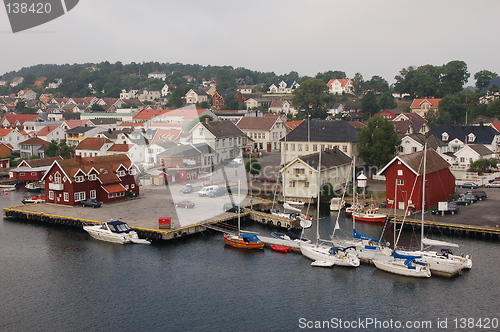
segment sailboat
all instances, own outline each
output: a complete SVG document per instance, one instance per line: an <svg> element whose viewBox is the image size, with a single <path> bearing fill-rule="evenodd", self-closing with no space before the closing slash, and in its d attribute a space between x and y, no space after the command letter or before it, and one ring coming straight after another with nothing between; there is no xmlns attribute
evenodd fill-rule
<svg viewBox="0 0 500 332"><path fill-rule="evenodd" d="M361 264L359 258L355 252L355 248L351 247L342 247L334 246L331 240L320 240L319 229L320 217L319 219L320 201L321 175L321 150L318 157L318 186L317 209L316 233L317 237L316 243L300 243L300 249L302 254L309 259L313 260L311 265L315 266L330 267L334 265L353 267L357 267Z"/></svg>
<svg viewBox="0 0 500 332"><path fill-rule="evenodd" d="M381 244L379 240L360 234L356 229L356 218L353 217L352 235L352 239L342 239L334 240L336 230L340 230L339 221L339 216L338 214L332 236L332 240L339 246L355 248L357 254L361 262L370 264L375 257L382 256L391 256L392 250L387 246ZM353 157L352 169L353 171L352 177L353 181L353 192L356 192L355 175L355 157ZM341 200L344 200L344 196L347 189L343 193Z"/></svg>
<svg viewBox="0 0 500 332"><path fill-rule="evenodd" d="M234 247L248 249L263 249L265 244L260 240L256 234L246 233L241 233L240 216L240 211L238 208L238 234L229 233L225 233L223 237L226 244ZM240 182L238 182L238 195L240 195Z"/></svg>
<svg viewBox="0 0 500 332"><path fill-rule="evenodd" d="M468 269L472 268L472 258L468 255L464 255L462 256L453 254L450 248L459 248L457 244L449 242L430 239L425 237L424 232L424 218L425 196L426 169L427 151L427 146L425 143L423 156L422 195L421 231L420 250L409 251L405 251L402 253L409 255L417 255L421 256L420 261L429 264L432 274L447 277L453 277L461 274L462 269ZM440 252L429 250L430 247L444 247Z"/></svg>

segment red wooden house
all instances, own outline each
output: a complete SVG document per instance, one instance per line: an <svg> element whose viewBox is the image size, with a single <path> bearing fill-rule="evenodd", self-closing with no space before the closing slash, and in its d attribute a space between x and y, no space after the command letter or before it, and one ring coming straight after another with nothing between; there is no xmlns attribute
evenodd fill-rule
<svg viewBox="0 0 500 332"><path fill-rule="evenodd" d="M51 157L35 159L29 159L23 160L16 168L9 170L9 178L12 179L31 182L32 181L38 181L42 179L45 173L50 167L51 164L56 160L63 160L63 158L59 156Z"/></svg>
<svg viewBox="0 0 500 332"><path fill-rule="evenodd" d="M405 209L409 206L418 210L422 210L422 182L424 169L423 164L424 150L406 155L397 156L382 169L378 174L385 174L386 178L386 187L387 207L390 208ZM450 165L436 152L432 149L427 149L426 164L426 178L425 209L435 206L440 202L448 200L455 189L455 178L449 169Z"/></svg>
<svg viewBox="0 0 500 332"><path fill-rule="evenodd" d="M80 201L93 198L106 203L123 200L129 196L135 196L139 195L139 172L137 166L124 154L116 154L118 155L87 157L82 159L79 155L74 159L63 160L54 162L43 178L45 184L46 202L49 203L67 205L71 206L78 205Z"/></svg>

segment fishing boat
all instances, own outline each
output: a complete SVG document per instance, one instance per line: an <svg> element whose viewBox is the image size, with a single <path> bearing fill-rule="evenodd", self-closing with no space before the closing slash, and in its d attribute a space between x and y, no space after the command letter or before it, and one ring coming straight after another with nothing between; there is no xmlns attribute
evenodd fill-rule
<svg viewBox="0 0 500 332"><path fill-rule="evenodd" d="M111 220L113 221L102 223L90 223L84 224L83 229L87 232L94 238L98 240L115 243L122 244L130 243L143 244L149 244L151 242L145 239L140 239L137 233L124 222L119 220Z"/></svg>
<svg viewBox="0 0 500 332"><path fill-rule="evenodd" d="M33 196L26 198L25 197L22 201L22 204L26 204L41 203L45 203L46 199L46 197L45 196L40 194L40 195Z"/></svg>
<svg viewBox="0 0 500 332"><path fill-rule="evenodd" d="M25 189L26 188L28 192L41 192L42 188L42 186L34 182L30 182L25 185Z"/></svg>
<svg viewBox="0 0 500 332"><path fill-rule="evenodd" d="M275 251L286 253L291 252L292 250L292 248L287 246L271 245L270 247Z"/></svg>
<svg viewBox="0 0 500 332"><path fill-rule="evenodd" d="M352 211L352 217L357 221L369 222L376 223L383 223L387 220L387 215L383 213L380 213L379 209L377 208L372 208L374 207L364 210L358 210Z"/></svg>
<svg viewBox="0 0 500 332"><path fill-rule="evenodd" d="M411 277L425 277L427 278L431 276L431 271L428 264L416 260L422 257L416 256L404 255L394 252L393 257L384 258L380 258L373 260L374 265L380 270L388 272L399 275Z"/></svg>

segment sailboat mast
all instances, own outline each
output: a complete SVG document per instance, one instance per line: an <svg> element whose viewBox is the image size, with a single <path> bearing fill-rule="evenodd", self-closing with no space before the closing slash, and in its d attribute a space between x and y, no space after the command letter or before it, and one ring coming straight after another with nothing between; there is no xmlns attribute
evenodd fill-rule
<svg viewBox="0 0 500 332"><path fill-rule="evenodd" d="M316 219L317 225L317 238L319 242L320 237L319 230L319 225L320 215L319 211L320 207L320 202L321 182L321 157L322 153L321 148L319 152L318 165L318 182L317 203L317 221Z"/></svg>
<svg viewBox="0 0 500 332"><path fill-rule="evenodd" d="M426 165L427 143L425 143L424 146L423 166L422 189L422 201L421 222L421 237L420 250L423 251L424 228L424 218L425 202L425 198L426 178Z"/></svg>
<svg viewBox="0 0 500 332"><path fill-rule="evenodd" d="M240 210L241 202L240 185L240 180L238 180L238 209L238 235L239 237L241 233L240 228Z"/></svg>
<svg viewBox="0 0 500 332"><path fill-rule="evenodd" d="M355 189L356 187L355 182L356 184L355 173L355 167L356 169L355 158L356 158L354 154L353 155L353 160L352 173L353 191L353 206L355 206L357 205L356 194L355 195L356 190ZM354 215L352 216L353 222L353 229L355 229L355 217Z"/></svg>

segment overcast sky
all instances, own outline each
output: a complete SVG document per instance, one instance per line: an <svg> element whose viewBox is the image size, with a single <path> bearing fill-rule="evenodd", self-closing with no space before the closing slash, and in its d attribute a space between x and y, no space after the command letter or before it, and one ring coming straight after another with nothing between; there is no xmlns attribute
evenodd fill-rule
<svg viewBox="0 0 500 332"><path fill-rule="evenodd" d="M357 71L367 80L377 74L391 83L402 68L428 64L441 65L453 60L466 61L471 76L484 69L500 73L500 46L497 35L500 0L471 1L467 0L413 1L365 0L257 0L249 1L231 0L179 1L157 0L130 1L106 0L80 0L77 6L62 17L26 31L12 34L5 8L0 9L0 75L6 72L42 63L76 63L108 61L112 63L119 61L123 63L156 61L161 62L209 65L227 65L261 71L272 71L279 75L296 71L302 76L330 70L342 70L351 78Z"/></svg>

